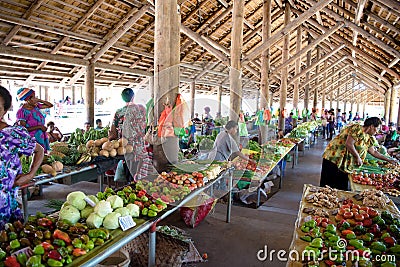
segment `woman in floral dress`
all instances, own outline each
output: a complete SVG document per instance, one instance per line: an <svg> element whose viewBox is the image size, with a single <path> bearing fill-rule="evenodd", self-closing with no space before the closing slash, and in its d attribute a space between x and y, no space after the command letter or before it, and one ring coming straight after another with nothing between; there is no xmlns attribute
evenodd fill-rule
<svg viewBox="0 0 400 267"><path fill-rule="evenodd" d="M375 148L378 144L374 136L381 125L381 120L376 117L372 117L365 120L364 125L357 124L351 125L345 128L329 143L324 152L321 175L320 186L324 186L327 185L331 187L343 190L348 190L348 174L352 172L357 166L361 166L368 152L374 157L393 163L397 163L397 161L391 158L386 157L378 152Z"/></svg>
<svg viewBox="0 0 400 267"><path fill-rule="evenodd" d="M9 126L4 120L5 115L11 106L12 98L8 90L0 86L0 230L4 229L4 224L18 220L23 220L23 216L16 200L18 193L18 187L29 182L34 176L42 161L44 154L43 148L32 138L24 127L18 126ZM22 173L22 168L19 156L21 154L29 156L33 153L33 161L29 172L25 174Z"/></svg>
<svg viewBox="0 0 400 267"><path fill-rule="evenodd" d="M45 120L44 116L40 110L53 107L53 106L50 102L36 98L34 90L27 88L22 88L18 90L18 99L25 102L20 108L17 112L17 121L19 125L24 126L32 137L35 137L36 141L44 148L45 152L50 149L48 137L46 132L47 128L45 125Z"/></svg>

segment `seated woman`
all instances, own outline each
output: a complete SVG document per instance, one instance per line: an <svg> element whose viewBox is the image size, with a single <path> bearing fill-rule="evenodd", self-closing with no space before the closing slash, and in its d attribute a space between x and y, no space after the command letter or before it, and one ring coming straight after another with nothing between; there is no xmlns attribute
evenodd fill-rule
<svg viewBox="0 0 400 267"><path fill-rule="evenodd" d="M47 135L50 143L55 142L59 142L62 140L63 136L63 135L59 129L57 128L59 127L55 127L55 123L52 121L51 121L47 123L48 130Z"/></svg>
<svg viewBox="0 0 400 267"><path fill-rule="evenodd" d="M390 148L393 147L398 138L398 134L395 127L394 123L390 122L389 125L389 129L388 133L387 133L384 141L384 145L386 148Z"/></svg>

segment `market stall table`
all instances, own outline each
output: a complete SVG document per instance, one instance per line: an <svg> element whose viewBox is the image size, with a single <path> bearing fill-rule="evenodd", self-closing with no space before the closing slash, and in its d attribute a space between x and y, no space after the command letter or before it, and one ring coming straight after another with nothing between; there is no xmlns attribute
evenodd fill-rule
<svg viewBox="0 0 400 267"><path fill-rule="evenodd" d="M150 231L149 244L149 257L148 266L155 266L155 254L156 226L158 222L164 219L182 207L191 200L208 189L212 188L220 182L226 181L229 185L227 190L229 199L227 207L226 223L230 222L231 207L232 173L232 168L229 168L221 173L217 178L210 181L203 186L193 191L178 203L174 203L175 206L171 207L159 216L146 221L141 219L136 221L137 225L133 228L129 229L124 232L120 229L115 230L110 234L113 236L111 240L107 241L104 245L97 247L89 253L74 260L69 266L79 266L90 267L95 266L107 258L112 254L146 231Z"/></svg>
<svg viewBox="0 0 400 267"><path fill-rule="evenodd" d="M317 194L323 190L333 190L329 188L322 188L308 184L304 185L302 198L300 203L292 241L288 251L292 257L284 256L289 259L286 266L291 267L301 267L305 264L302 260L303 254L307 246L311 245L306 241L305 241L300 238L305 236L307 232L302 231L301 226L305 224L305 222L317 217L326 218L329 222L326 224L340 224L334 217L334 210L338 210L341 203L345 200L349 200L357 206L363 206L363 202L354 198L357 192L350 192L333 189L337 194L336 202L331 200L327 205L331 205L331 207L327 207L324 205L320 206L316 206L311 202L307 201L307 197L313 194ZM385 207L375 207L376 210L389 212L398 218L400 218L400 213L398 209L390 199ZM326 213L325 216L321 215L310 215L309 213L305 213L306 210L316 210L320 208L320 212ZM329 266L324 263L320 262L320 266ZM333 193L327 193L332 197ZM336 223L332 222L336 221Z"/></svg>
<svg viewBox="0 0 400 267"><path fill-rule="evenodd" d="M97 168L96 164L91 164L85 167L65 167L63 171L59 173L55 176L51 176L50 174L45 174L39 175L33 178L32 182L26 184L20 187L22 195L22 207L24 214L24 220L26 221L28 217L28 187L36 186L40 186L47 183L71 176L90 171Z"/></svg>

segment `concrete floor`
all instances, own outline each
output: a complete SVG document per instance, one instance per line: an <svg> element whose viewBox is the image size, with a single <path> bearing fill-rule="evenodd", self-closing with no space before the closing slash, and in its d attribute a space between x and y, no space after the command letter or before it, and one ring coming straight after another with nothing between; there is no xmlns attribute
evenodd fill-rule
<svg viewBox="0 0 400 267"><path fill-rule="evenodd" d="M277 267L286 265L286 262L278 262L276 254L272 261L268 259L264 261L257 259L257 253L267 247L267 251L276 250L283 250L287 251L290 245L303 189L303 185L308 183L318 185L319 181L323 150L327 143L320 139L317 144L306 150L304 154L300 152L298 165L292 170L291 163L287 165L282 185L282 189L273 196L257 209L237 206L232 207L231 223L226 223L226 205L218 203L213 212L206 217L195 229L188 228L181 219L179 213L174 214L160 223L177 226L189 233L200 254L208 253L208 261L201 263L191 264L191 266L269 266ZM99 191L98 184L89 182L82 182L70 186L57 184L44 187L44 199L64 199L70 191L80 190L88 194L93 194ZM43 206L46 200L29 200L29 210L31 214L39 210L46 212L51 211Z"/></svg>

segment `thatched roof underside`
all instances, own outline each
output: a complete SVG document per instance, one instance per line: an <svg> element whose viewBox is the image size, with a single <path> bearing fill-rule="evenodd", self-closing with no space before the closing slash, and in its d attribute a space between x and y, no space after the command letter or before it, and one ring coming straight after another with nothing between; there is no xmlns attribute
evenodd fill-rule
<svg viewBox="0 0 400 267"><path fill-rule="evenodd" d="M146 86L147 78L153 75L154 31L154 3L150 0L0 0L0 78L22 80L27 84L34 82L44 82L61 83L65 85L84 84L85 68L90 61L95 62L97 85L116 86ZM328 99L332 96L335 100L348 101L359 99L366 101L383 101L385 92L400 83L400 0L334 0L301 23L301 51L297 53L297 29L290 31L290 57L287 63L289 76L288 99L293 96L293 78L300 78L300 99L303 99L306 82L306 71L309 69L310 101L313 97L313 91L317 89L320 98L325 90ZM229 57L230 51L233 0L179 0L182 25L188 30ZM229 67L195 41L181 31L180 53L181 65L181 90L189 90L189 83L195 80L197 92L216 93L217 86L222 85L225 93L229 93ZM246 62L246 57L262 44L263 0L247 0L244 9L243 56L243 85L245 96L256 96L260 86L261 61L259 55ZM269 46L271 66L270 89L275 96L279 96L282 60L283 36ZM273 37L284 29L284 0L274 0L272 4L271 32ZM292 22L322 0L289 0ZM301 73L296 75L295 64L297 58L301 59ZM307 68L307 51L312 57Z"/></svg>

